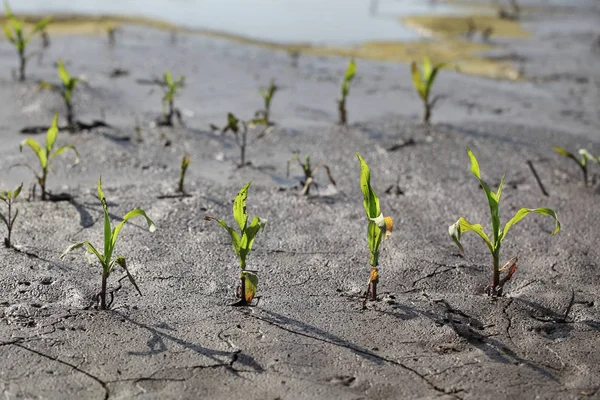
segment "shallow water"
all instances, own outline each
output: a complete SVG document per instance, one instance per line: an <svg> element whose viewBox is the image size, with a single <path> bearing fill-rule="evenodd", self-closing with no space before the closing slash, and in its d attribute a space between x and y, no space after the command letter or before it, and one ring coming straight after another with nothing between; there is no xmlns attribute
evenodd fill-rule
<svg viewBox="0 0 600 400"><path fill-rule="evenodd" d="M419 37L416 33L403 26L398 19L403 16L421 14L460 13L460 8L440 4L436 1L418 0L149 0L145 1L135 0L108 1L104 0L54 0L50 2L45 0L12 0L12 7L15 12L34 13L122 14L157 18L189 27L207 29L236 34L256 39L284 43L305 43L335 45L349 45L373 40L396 41L413 39Z"/></svg>

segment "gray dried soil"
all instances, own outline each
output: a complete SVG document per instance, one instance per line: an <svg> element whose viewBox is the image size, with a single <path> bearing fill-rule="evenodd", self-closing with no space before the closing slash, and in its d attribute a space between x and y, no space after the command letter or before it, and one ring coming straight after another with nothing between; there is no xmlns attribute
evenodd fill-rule
<svg viewBox="0 0 600 400"><path fill-rule="evenodd" d="M29 82L20 85L5 74L0 83L4 102L0 110L0 187L7 188L26 182L13 241L21 252L0 248L0 398L89 399L128 398L371 399L459 398L464 399L571 399L600 397L600 304L598 183L584 188L576 165L552 152L552 144L600 153L598 5L582 1L573 6L531 15L524 24L535 33L529 41L503 41L502 55L519 54L529 80L511 83L481 79L443 70L434 91L445 96L435 111L430 142L419 120L420 105L411 88L406 65L362 61L347 107L351 124L346 131L335 125L335 99L346 59L301 57L297 70L291 67L287 55L204 37L180 35L175 46L167 33L132 27L121 30L116 48L109 49L102 37L56 37L41 61L31 61ZM29 171L11 164L35 161L30 152L17 152L23 126L46 124L63 108L54 93L38 93L35 80L56 80L53 63L61 56L72 73L88 78L75 95L77 118L88 122L102 117L115 128L77 134L60 133L59 144L75 144L82 160L74 165L69 155L57 159L48 189L73 195L73 202L25 201L33 181ZM520 266L501 299L492 300L482 293L490 278L490 257L479 237L465 235L463 257L447 235L447 227L461 215L489 229L488 206L475 178L469 173L466 145L478 156L485 180L495 187L507 172L501 211L504 222L520 207L548 206L558 211L563 231L553 237L551 219L530 215L512 230L503 247L503 261L518 254ZM110 280L115 299L111 312L90 309L100 284L99 265L88 266L84 256L76 252L62 261L58 257L71 241L87 239L101 246L102 214L94 185L102 174L113 223L133 207L143 207L158 226L152 234L136 219L121 232L117 253L125 255L143 293L141 298L117 270ZM231 308L238 274L236 258L220 226L203 220L204 214L231 219L231 201L241 186L251 179L248 213L269 219L266 231L258 236L248 262L260 277L258 305L245 308ZM369 270L365 220L355 150L369 162L383 212L395 219L395 233L382 246L380 300L361 307ZM280 85L271 113L278 124L271 136L251 144L247 155L253 166L237 170L238 150L232 137L210 132L209 123L223 124L228 110L249 118L262 103L255 91L273 76ZM166 69L186 76L186 88L177 100L187 127L160 128L148 126L160 113L160 90L136 84L135 80L156 77ZM285 162L295 150L331 165L338 188L326 187L326 175L320 176L321 190L310 198L299 198L293 186L301 170L286 179ZM193 155L187 181L189 198L157 198L173 192L183 152ZM4 41L0 45L0 71L10 71L15 61L13 50ZM113 80L107 75L115 67L129 69L131 75ZM526 161L531 161L550 196L544 196ZM386 148L412 137L417 143L389 153ZM137 143L134 129L136 118L141 122L143 142ZM404 194L384 191L397 183Z"/></svg>

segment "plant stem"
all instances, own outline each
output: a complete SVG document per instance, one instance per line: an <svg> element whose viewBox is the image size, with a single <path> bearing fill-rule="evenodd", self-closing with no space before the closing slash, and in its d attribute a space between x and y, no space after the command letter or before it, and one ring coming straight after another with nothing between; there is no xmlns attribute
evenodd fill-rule
<svg viewBox="0 0 600 400"><path fill-rule="evenodd" d="M377 299L377 282L373 281L370 284L371 301L376 301Z"/></svg>
<svg viewBox="0 0 600 400"><path fill-rule="evenodd" d="M496 251L494 255L493 253L493 280L491 290L491 294L492 296L501 295L501 290L498 294L496 291L499 284L500 279L499 264L499 255Z"/></svg>
<svg viewBox="0 0 600 400"><path fill-rule="evenodd" d="M241 167L243 167L246 165L245 158L245 153L247 142L247 128L248 127L244 126L242 134L242 143L240 147L241 153Z"/></svg>
<svg viewBox="0 0 600 400"><path fill-rule="evenodd" d="M243 276L240 277L241 281L240 288L240 293L241 297L240 304L245 305L247 304L245 293L246 289L245 284L245 277Z"/></svg>
<svg viewBox="0 0 600 400"><path fill-rule="evenodd" d="M20 66L19 69L19 81L23 82L24 80L25 82L25 71L26 59L24 53L24 49L19 51Z"/></svg>
<svg viewBox="0 0 600 400"><path fill-rule="evenodd" d="M71 128L73 127L73 109L72 105L70 101L66 101L67 121L68 127Z"/></svg>
<svg viewBox="0 0 600 400"><path fill-rule="evenodd" d="M339 112L339 121L340 125L346 125L347 121L346 111L345 102L345 98L341 98L343 99L338 100Z"/></svg>
<svg viewBox="0 0 600 400"><path fill-rule="evenodd" d="M170 126L174 125L173 124L174 107L174 103L173 99L170 99L169 102L169 112L167 117L167 121Z"/></svg>
<svg viewBox="0 0 600 400"><path fill-rule="evenodd" d="M7 238L6 238L4 243L6 248L11 248L11 242L12 222L12 200L11 202L9 198L8 207L8 221L7 227L8 233Z"/></svg>
<svg viewBox="0 0 600 400"><path fill-rule="evenodd" d="M425 100L424 103L424 115L423 122L427 124L429 124L429 122L431 115L431 105L429 101L430 100Z"/></svg>
<svg viewBox="0 0 600 400"><path fill-rule="evenodd" d="M42 193L42 201L43 201L47 200L46 183L47 173L47 169L44 169L42 178L40 181L40 185Z"/></svg>
<svg viewBox="0 0 600 400"><path fill-rule="evenodd" d="M106 304L106 296L107 282L108 274L103 271L102 276L101 288L100 297L100 310L105 310L107 309Z"/></svg>
<svg viewBox="0 0 600 400"><path fill-rule="evenodd" d="M584 184L587 188L588 185L588 181L587 166L581 166L581 167L583 174Z"/></svg>

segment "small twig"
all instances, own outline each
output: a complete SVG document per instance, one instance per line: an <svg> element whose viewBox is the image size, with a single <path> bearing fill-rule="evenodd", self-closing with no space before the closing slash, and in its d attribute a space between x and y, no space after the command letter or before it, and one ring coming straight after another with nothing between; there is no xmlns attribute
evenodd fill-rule
<svg viewBox="0 0 600 400"><path fill-rule="evenodd" d="M562 316L562 321L565 322L567 321L568 316L570 313L575 300L575 296L574 289L572 289L572 293L571 296L570 301L566 309L563 318Z"/></svg>
<svg viewBox="0 0 600 400"><path fill-rule="evenodd" d="M542 192L545 196L549 197L549 193L546 190L531 160L528 160L527 163L535 178Z"/></svg>

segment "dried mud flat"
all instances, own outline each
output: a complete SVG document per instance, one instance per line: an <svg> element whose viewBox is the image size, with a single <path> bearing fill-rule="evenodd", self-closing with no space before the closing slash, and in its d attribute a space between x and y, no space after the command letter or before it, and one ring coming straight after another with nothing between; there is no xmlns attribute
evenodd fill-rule
<svg viewBox="0 0 600 400"><path fill-rule="evenodd" d="M32 158L17 151L23 126L47 124L61 105L52 94L36 92L35 79L54 80L54 62L62 56L73 74L84 74L89 82L76 95L76 111L82 121L104 118L113 128L78 134L60 133L58 142L75 144L81 154L80 164L59 159L49 181L50 190L74 195L72 202L22 202L13 241L23 252L0 249L0 392L4 398L249 398L253 399L530 398L599 398L600 377L599 240L598 184L584 189L576 166L552 152L552 144L600 153L599 75L594 24L600 14L592 1L527 20L524 25L535 33L528 41L503 42L505 54L521 54L530 80L516 83L486 80L443 71L434 90L446 96L435 111L431 142L418 120L419 104L411 90L407 66L362 61L348 104L351 125L345 131L335 125L335 98L345 59L301 57L298 68L292 68L287 55L200 36L179 35L175 45L167 33L133 27L122 29L116 48L109 49L102 37L56 37L41 63L30 62L30 82L21 85L5 77L0 82L4 102L0 112L0 187L33 182L28 171L9 166ZM534 215L515 227L504 246L503 259L519 254L519 268L504 297L493 301L482 293L489 279L490 258L478 237L464 237L466 252L462 258L447 234L447 226L462 215L489 228L486 199L468 170L467 145L477 154L485 179L496 186L504 171L508 172L501 212L504 221L520 207L549 206L558 212L563 231L551 237L552 221ZM121 234L117 252L125 255L144 295L140 297L117 273L111 277L116 299L110 312L89 309L100 282L98 265L88 266L83 256L75 254L60 262L59 255L72 240L88 239L97 244L101 239L101 211L94 186L100 173L114 219L135 207L143 207L158 226L152 234L134 220ZM205 214L231 219L231 201L241 186L251 179L248 213L270 219L266 230L257 239L248 264L260 274L259 302L255 307L230 308L238 274L237 262L221 228L202 219ZM380 299L363 310L361 297L368 276L366 230L355 150L369 162L384 212L396 218L396 231L382 247ZM237 170L238 151L232 138L209 131L209 123L221 124L228 110L249 117L261 104L255 91L274 76L283 89L275 95L272 115L279 125L267 138L252 144L247 153L254 166ZM134 82L160 74L166 68L187 76L187 85L177 103L184 111L186 126L172 129L147 127L160 112L159 93ZM338 185L310 198L299 198L285 175L286 161L296 151L329 163ZM189 198L157 198L173 192L183 151L193 155L187 181ZM0 44L0 68L7 72L14 64L13 50L4 42ZM129 69L131 75L111 80L107 74L115 67ZM550 196L544 196L526 161L532 162ZM392 152L385 150L410 137L417 143ZM140 144L134 131L136 117L144 127ZM384 189L398 184L404 194Z"/></svg>

